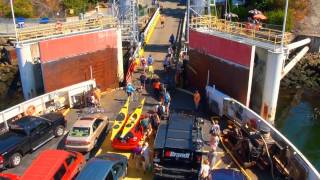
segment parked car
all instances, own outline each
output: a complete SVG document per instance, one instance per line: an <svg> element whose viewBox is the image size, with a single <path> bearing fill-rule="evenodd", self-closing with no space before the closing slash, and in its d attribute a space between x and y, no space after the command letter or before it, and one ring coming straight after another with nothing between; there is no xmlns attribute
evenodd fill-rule
<svg viewBox="0 0 320 180"><path fill-rule="evenodd" d="M18 180L21 178L17 175L8 173L0 173L0 180Z"/></svg>
<svg viewBox="0 0 320 180"><path fill-rule="evenodd" d="M19 165L21 161L23 155L40 147L55 137L63 136L66 124L64 116L60 113L50 113L40 116L25 116L18 120L14 122L9 124L9 131L6 133L0 136L0 168L9 167L15 167Z"/></svg>
<svg viewBox="0 0 320 180"><path fill-rule="evenodd" d="M35 159L22 176L20 180L69 180L74 178L79 172L85 164L85 157L80 153L61 150L45 150Z"/></svg>
<svg viewBox="0 0 320 180"><path fill-rule="evenodd" d="M99 180L103 179L110 180L122 180L127 175L128 161L127 157L119 154L108 153L106 154L100 155L93 158L89 161L87 163L85 166L76 178L76 180Z"/></svg>
<svg viewBox="0 0 320 180"><path fill-rule="evenodd" d="M71 129L65 141L65 145L66 149L73 150L81 152L87 152L93 149L97 143L98 139L108 125L108 118L104 116L96 115L91 115L93 116L79 118L75 123Z"/></svg>

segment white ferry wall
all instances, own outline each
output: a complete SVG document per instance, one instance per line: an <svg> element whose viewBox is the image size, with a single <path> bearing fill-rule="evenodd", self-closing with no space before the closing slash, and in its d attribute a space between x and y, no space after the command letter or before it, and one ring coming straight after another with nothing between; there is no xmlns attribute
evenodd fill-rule
<svg viewBox="0 0 320 180"><path fill-rule="evenodd" d="M278 142L285 144L290 148L294 158L295 158L306 171L306 175L308 180L313 180L320 179L320 174L315 168L301 152L283 135L274 127L269 123L253 111L244 105L232 98L224 94L218 90L213 86L206 86L206 90L209 106L213 112L217 113L221 116L225 116L236 121L241 124L247 123L247 120L256 120L258 130L263 129L269 128L272 138ZM239 118L239 108L242 112Z"/></svg>
<svg viewBox="0 0 320 180"><path fill-rule="evenodd" d="M54 91L42 95L31 99L14 106L11 107L0 112L0 124L4 123L5 130L9 129L8 128L8 121L16 116L25 112L29 106L34 106L36 111L36 114L41 114L56 110L54 109L56 108L63 107L67 106L71 108L72 108L77 101L77 96L80 96L89 91L95 87L96 87L96 83L95 80L89 80L83 82ZM52 101L54 101L55 105L55 107L49 106L46 105L46 103Z"/></svg>

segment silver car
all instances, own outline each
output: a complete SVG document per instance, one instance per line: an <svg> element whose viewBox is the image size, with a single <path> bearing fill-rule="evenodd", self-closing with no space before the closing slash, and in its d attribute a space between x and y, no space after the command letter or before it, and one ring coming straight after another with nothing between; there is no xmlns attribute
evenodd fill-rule
<svg viewBox="0 0 320 180"><path fill-rule="evenodd" d="M66 149L82 152L87 152L92 150L95 146L99 137L106 128L108 125L108 118L103 116L94 116L92 117L83 117L78 119L73 126L70 131L66 139L65 144Z"/></svg>

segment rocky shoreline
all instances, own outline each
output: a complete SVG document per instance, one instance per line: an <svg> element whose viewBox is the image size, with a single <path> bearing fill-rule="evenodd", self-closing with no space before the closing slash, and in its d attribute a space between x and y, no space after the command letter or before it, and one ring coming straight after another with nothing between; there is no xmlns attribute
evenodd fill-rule
<svg viewBox="0 0 320 180"><path fill-rule="evenodd" d="M320 89L320 53L308 53L307 55L303 57L303 59L299 61L295 67L282 79L281 84L281 88L300 88L309 89L313 91L319 91Z"/></svg>
<svg viewBox="0 0 320 180"><path fill-rule="evenodd" d="M12 83L15 77L17 72L18 72L18 65L0 64L0 99L4 98L7 94L8 90Z"/></svg>

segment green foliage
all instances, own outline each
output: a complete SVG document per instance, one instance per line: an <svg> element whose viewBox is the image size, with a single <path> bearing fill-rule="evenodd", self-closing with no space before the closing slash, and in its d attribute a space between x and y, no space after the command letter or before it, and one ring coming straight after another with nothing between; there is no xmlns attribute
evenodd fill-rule
<svg viewBox="0 0 320 180"><path fill-rule="evenodd" d="M281 25L283 24L284 14L284 10L278 9L279 10L270 11L266 13L266 14L268 18L268 23L270 24ZM294 25L293 20L292 14L293 16L293 10L289 10L288 13L286 24L286 31L290 31L292 30Z"/></svg>
<svg viewBox="0 0 320 180"><path fill-rule="evenodd" d="M15 0L13 5L14 9L15 16L18 17L23 17L27 18L35 16L34 15L33 7L31 1L32 0ZM10 5L9 3L1 5L3 6L2 8L6 17L10 17L12 16L11 13Z"/></svg>
<svg viewBox="0 0 320 180"><path fill-rule="evenodd" d="M231 11L232 13L237 14L240 20L246 20L248 16L248 9L242 6L236 7L234 6L232 10Z"/></svg>
<svg viewBox="0 0 320 180"><path fill-rule="evenodd" d="M77 15L82 12L85 12L88 8L89 4L89 0L63 0L62 2L65 8L68 9L73 9L75 15Z"/></svg>

